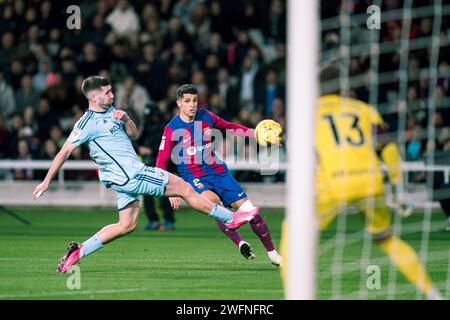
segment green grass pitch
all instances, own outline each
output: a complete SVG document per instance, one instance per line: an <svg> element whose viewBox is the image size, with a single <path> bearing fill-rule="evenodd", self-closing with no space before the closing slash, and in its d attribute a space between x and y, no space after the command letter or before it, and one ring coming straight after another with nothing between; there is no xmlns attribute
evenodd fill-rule
<svg viewBox="0 0 450 320"><path fill-rule="evenodd" d="M257 256L255 261L247 261L238 253L238 249L218 229L212 219L186 209L177 212L177 230L173 232L142 231L146 221L145 215L141 213L138 229L130 235L112 242L96 253L82 260L80 264L80 289L69 289L66 284L71 282L71 274L59 274L55 272L58 259L64 254L68 241L83 241L104 226L116 222L117 214L113 209L90 209L21 208L14 211L33 222L31 226L26 226L9 216L0 213L0 299L151 299L210 300L214 299L275 300L284 299L279 270L271 265L260 242L248 226L243 226L240 233L251 243ZM361 266L362 233L360 220L355 216L348 216L340 298L357 300L361 274L366 266ZM446 224L443 214L436 214L432 216L427 257L427 268L441 291L445 293L447 282L450 234L437 231ZM330 229L322 234L317 266L317 294L320 299L332 299L336 284L330 270L336 248L336 223ZM369 264L379 266L381 273L381 289L367 290L368 299L387 299L389 262L376 248L372 246ZM402 221L402 237L416 249L420 249L422 215L414 215ZM270 228L275 244L279 245L281 235L280 231L283 210L261 210ZM408 285L401 275L394 273L397 277L397 288L396 299L414 299L416 295L413 287Z"/></svg>

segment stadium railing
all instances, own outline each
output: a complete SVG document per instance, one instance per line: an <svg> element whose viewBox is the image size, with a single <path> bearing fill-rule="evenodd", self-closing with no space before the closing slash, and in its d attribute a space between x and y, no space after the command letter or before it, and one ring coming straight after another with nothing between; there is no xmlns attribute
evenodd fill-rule
<svg viewBox="0 0 450 320"><path fill-rule="evenodd" d="M98 181L74 181L65 179L65 171L70 170L78 171L96 170L97 165L89 160L70 160L66 162L59 172L57 180L52 183L47 193L37 201L33 201L31 195L35 187L41 181L25 180L14 180L10 172L20 169L37 170L47 170L52 162L48 160L0 160L0 173L4 174L0 181L0 205L8 205L19 206L23 205L56 206L115 206L116 198L113 189L107 189ZM259 206L269 208L281 208L285 206L285 183L242 183L247 192L252 195L253 202ZM427 165L423 162L402 162L402 172L443 172L446 182L450 182L450 165ZM428 199L426 184L413 183L406 180L414 205L419 208L426 206L436 207L438 204ZM262 169L267 170L267 165L255 162L238 162L228 164L229 169L234 171L247 170L257 171ZM286 171L286 162L277 164L277 169L282 172Z"/></svg>

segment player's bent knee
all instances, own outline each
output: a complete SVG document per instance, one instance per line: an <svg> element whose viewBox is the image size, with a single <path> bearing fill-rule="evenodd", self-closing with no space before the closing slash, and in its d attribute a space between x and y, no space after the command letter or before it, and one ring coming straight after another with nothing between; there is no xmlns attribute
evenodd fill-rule
<svg viewBox="0 0 450 320"><path fill-rule="evenodd" d="M239 211L249 211L255 208L256 208L251 201L247 198L246 198L232 204L234 208L235 206L238 212Z"/></svg>
<svg viewBox="0 0 450 320"><path fill-rule="evenodd" d="M179 177L175 175L171 174L169 176L169 181L166 187L166 192L165 190L164 196L171 197L177 196L182 197L187 196L190 191L188 187L192 188L189 184Z"/></svg>
<svg viewBox="0 0 450 320"><path fill-rule="evenodd" d="M120 235L124 236L132 232L136 229L138 221L139 206L137 201L129 207L121 211L120 212L120 216L118 224Z"/></svg>
<svg viewBox="0 0 450 320"><path fill-rule="evenodd" d="M127 235L131 233L136 229L137 225L137 221L131 221L129 222L125 222L119 223L120 230L120 234L123 236Z"/></svg>
<svg viewBox="0 0 450 320"><path fill-rule="evenodd" d="M220 199L217 194L211 191L211 190L207 190L203 192L202 191L201 196L206 198L215 204L223 206L223 205Z"/></svg>
<svg viewBox="0 0 450 320"><path fill-rule="evenodd" d="M180 182L179 195L180 197L184 198L192 196L195 192L191 185L186 182L183 180L181 184Z"/></svg>

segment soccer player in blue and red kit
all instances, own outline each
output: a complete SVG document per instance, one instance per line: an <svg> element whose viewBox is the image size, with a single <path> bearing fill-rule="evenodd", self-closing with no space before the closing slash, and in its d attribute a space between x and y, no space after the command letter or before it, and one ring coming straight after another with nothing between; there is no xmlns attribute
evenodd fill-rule
<svg viewBox="0 0 450 320"><path fill-rule="evenodd" d="M169 122L165 128L156 162L156 167L166 170L170 158L177 166L178 174L200 194L214 203L221 204L226 207L233 207L237 212L250 210L255 208L240 185L228 171L226 164L218 158L214 151L213 130L228 131L238 136L253 137L255 131L244 126L229 122L203 108L198 108L198 93L196 87L191 84L184 84L177 89L177 104L180 110L178 114ZM281 257L276 251L268 228L262 216L258 215L250 224L253 231L258 236L265 248L272 264L277 266L281 265ZM229 229L224 223L217 221L219 227L239 248L240 253L247 259L252 259L256 257L249 243L243 240L238 231ZM181 200L177 197L168 197L174 210L180 208Z"/></svg>

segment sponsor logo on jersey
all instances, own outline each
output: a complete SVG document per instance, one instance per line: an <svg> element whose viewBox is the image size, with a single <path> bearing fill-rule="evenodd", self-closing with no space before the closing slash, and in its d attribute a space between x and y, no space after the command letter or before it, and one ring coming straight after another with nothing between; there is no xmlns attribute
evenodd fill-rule
<svg viewBox="0 0 450 320"><path fill-rule="evenodd" d="M197 152L201 152L206 149L210 147L211 147L211 142L208 143L204 145L195 147L193 146L186 149L187 154L191 156L195 155Z"/></svg>
<svg viewBox="0 0 450 320"><path fill-rule="evenodd" d="M114 135L121 127L119 123L115 122L113 123L115 123L114 126L113 126L109 129L110 133Z"/></svg>

